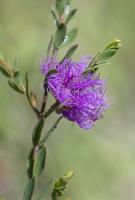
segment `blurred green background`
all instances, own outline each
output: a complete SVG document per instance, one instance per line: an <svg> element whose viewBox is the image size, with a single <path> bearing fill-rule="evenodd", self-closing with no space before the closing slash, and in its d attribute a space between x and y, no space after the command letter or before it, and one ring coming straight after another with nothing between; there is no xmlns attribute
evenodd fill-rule
<svg viewBox="0 0 135 200"><path fill-rule="evenodd" d="M75 60L84 55L94 55L114 38L120 38L123 42L123 46L115 57L110 60L112 64L101 67L101 74L108 79L108 91L112 104L109 110L105 114L103 119L97 122L95 127L90 131L83 130L64 119L60 124L56 132L50 139L47 145L48 151L46 170L44 177L40 178L39 184L36 193L49 181L51 177L59 177L69 170L74 169L75 175L65 192L66 196L71 196L73 200L135 200L135 71L134 66L135 60L134 51L135 39L134 35L135 31L134 21L135 17L135 2L132 0L125 1L121 0L116 1L110 0L72 0L72 6L78 8L78 12L70 24L70 27L79 26L79 34L77 38L80 47L74 56ZM45 57L48 43L50 36L55 29L50 12L54 1L52 0L0 0L0 51L4 53L8 59L12 62L16 59L18 68L24 72L29 71L31 88L37 93L40 101L42 94L41 86L43 79L39 70L40 59ZM18 200L22 199L23 190L26 183L26 169L27 165L26 160L31 144L31 133L36 119L26 100L23 96L17 94L9 88L6 78L0 73L0 194L11 200ZM54 115L46 122L47 130L58 116ZM59 54L63 56L63 49Z"/></svg>

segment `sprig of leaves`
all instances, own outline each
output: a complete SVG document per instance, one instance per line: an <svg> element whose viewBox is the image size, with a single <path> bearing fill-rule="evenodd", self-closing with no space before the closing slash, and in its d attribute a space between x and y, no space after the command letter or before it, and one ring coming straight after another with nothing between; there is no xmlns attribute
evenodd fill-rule
<svg viewBox="0 0 135 200"><path fill-rule="evenodd" d="M77 10L78 9L74 9L72 10L67 14L66 15L66 10L67 6L68 6L70 10L70 0L56 0L55 9L56 7L56 13L55 10L51 10L51 12L57 28L55 34L53 42L53 47L54 49L58 49L62 47L64 47L74 41L76 37L78 32L78 28L74 28L72 29L68 32L67 24L68 26L68 24L74 16ZM69 52L73 51L72 52L72 55L76 49L76 45L74 45L68 50L68 54L65 55L65 57L70 58L70 56Z"/></svg>
<svg viewBox="0 0 135 200"><path fill-rule="evenodd" d="M120 40L116 39L114 40L108 45L107 46L103 51L98 52L96 56L93 58L88 67L84 73L85 74L89 73L90 72L91 72L93 73L97 71L99 67L98 66L98 65L106 63L108 63L108 60L116 54L120 47L122 45Z"/></svg>
<svg viewBox="0 0 135 200"><path fill-rule="evenodd" d="M4 60L5 59L0 58L0 70L3 74L4 76L8 77L8 83L11 88L15 91L22 94L25 94L26 90L25 87L22 82L22 75L20 71L18 70L13 69L13 67L11 67L11 65Z"/></svg>

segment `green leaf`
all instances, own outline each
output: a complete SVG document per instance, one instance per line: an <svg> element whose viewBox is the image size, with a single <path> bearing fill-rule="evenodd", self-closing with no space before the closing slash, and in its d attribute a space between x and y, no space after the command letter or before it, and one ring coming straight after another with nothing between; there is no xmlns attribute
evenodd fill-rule
<svg viewBox="0 0 135 200"><path fill-rule="evenodd" d="M76 49L77 49L78 45L78 44L74 45L68 50L68 51L60 63L61 63L67 58L71 58Z"/></svg>
<svg viewBox="0 0 135 200"><path fill-rule="evenodd" d="M66 34L66 26L64 24L60 24L55 34L54 41L53 46L54 44L54 48L58 48L63 42L65 38Z"/></svg>
<svg viewBox="0 0 135 200"><path fill-rule="evenodd" d="M47 185L45 187L41 193L37 200L45 200L46 199L48 194L50 190L51 184L52 186L53 179L51 179Z"/></svg>
<svg viewBox="0 0 135 200"><path fill-rule="evenodd" d="M66 38L63 44L62 43L62 47L69 44L73 42L77 36L78 32L78 28L73 28L66 36Z"/></svg>
<svg viewBox="0 0 135 200"><path fill-rule="evenodd" d="M97 63L100 61L102 61L110 59L119 49L121 45L121 41L117 39L115 40L113 40L103 51L99 53L99 56L97 58Z"/></svg>
<svg viewBox="0 0 135 200"><path fill-rule="evenodd" d="M24 86L20 85L19 85L15 82L11 80L8 81L9 86L17 92L23 94L25 93L25 89Z"/></svg>
<svg viewBox="0 0 135 200"><path fill-rule="evenodd" d="M52 15L55 23L57 26L57 28L59 24L58 21L56 14L54 10L51 10Z"/></svg>
<svg viewBox="0 0 135 200"><path fill-rule="evenodd" d="M107 60L113 56L116 52L116 50L112 49L107 49L105 50L101 53L97 59L97 61L100 61Z"/></svg>
<svg viewBox="0 0 135 200"><path fill-rule="evenodd" d="M60 16L64 14L65 6L65 0L56 0L56 9L58 13Z"/></svg>
<svg viewBox="0 0 135 200"><path fill-rule="evenodd" d="M35 186L35 178L32 178L29 182L25 189L24 196L23 195L23 200L31 200L34 190Z"/></svg>
<svg viewBox="0 0 135 200"><path fill-rule="evenodd" d="M35 147L37 145L40 139L42 130L44 125L44 119L40 119L42 120L39 120L34 128L32 136L33 144Z"/></svg>
<svg viewBox="0 0 135 200"><path fill-rule="evenodd" d="M37 156L36 154L34 163L33 172L33 176L35 177L39 177L42 173L44 169L45 165L46 155L46 149L47 148L43 147L37 152Z"/></svg>
<svg viewBox="0 0 135 200"><path fill-rule="evenodd" d="M69 22L73 17L76 13L77 11L77 9L72 9L74 10L71 10L67 17L67 18L65 22L65 24L68 24Z"/></svg>

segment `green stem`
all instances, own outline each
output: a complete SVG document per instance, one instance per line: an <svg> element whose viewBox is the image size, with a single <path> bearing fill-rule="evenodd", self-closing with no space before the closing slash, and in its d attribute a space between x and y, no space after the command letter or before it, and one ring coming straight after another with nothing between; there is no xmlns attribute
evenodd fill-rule
<svg viewBox="0 0 135 200"><path fill-rule="evenodd" d="M34 179L35 180L30 197L26 200L31 200L34 192L35 186L35 184L37 180L37 178L33 177L33 171L35 159L35 156L38 152L44 145L44 144L48 139L51 134L55 129L62 118L62 115L55 123L51 129L47 133L40 143L41 133L40 136L37 138L39 139L36 145L33 144L32 150L30 151L29 158L29 167L27 173L28 171L28 177L30 181ZM47 76L44 82L44 93L42 101L41 109L40 110L36 110L33 106L31 102L29 91L29 84L27 74L26 75L26 95L31 106L34 112L35 112L38 119L38 120L42 120L47 118L59 107L60 103L57 101L49 108L47 112L45 112L46 103L47 101L48 91ZM52 57L55 58L57 57L58 49L59 48L54 48ZM48 51L48 56L50 53L51 47L53 40L53 36L49 44ZM58 200L60 199L55 197L55 199L53 200Z"/></svg>
<svg viewBox="0 0 135 200"><path fill-rule="evenodd" d="M45 143L49 138L53 132L57 127L59 123L63 117L64 116L60 116L56 121L52 127L46 134L42 139L39 144L41 147L44 143L45 145Z"/></svg>
<svg viewBox="0 0 135 200"><path fill-rule="evenodd" d="M40 112L40 115L44 118L43 114L44 114L45 109L48 95L48 87L47 78L45 78L44 83L44 93L43 97L42 104Z"/></svg>

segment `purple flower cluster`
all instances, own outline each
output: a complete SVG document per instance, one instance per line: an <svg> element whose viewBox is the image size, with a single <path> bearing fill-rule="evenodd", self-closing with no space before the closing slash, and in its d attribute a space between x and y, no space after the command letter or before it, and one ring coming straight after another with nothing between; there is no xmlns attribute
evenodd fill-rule
<svg viewBox="0 0 135 200"><path fill-rule="evenodd" d="M59 64L57 60L49 57L41 63L41 71L45 77L48 73L52 69L56 70L56 73L53 73L48 76L48 87L51 92L55 98L59 101L62 106L61 112L63 116L74 122L76 122L80 127L85 129L89 129L93 126L95 121L102 118L102 113L107 109L106 96L105 85L105 81L100 79L98 75L90 73L86 75L83 73L88 66L90 62L91 58L87 57L82 58L79 62L75 62L69 59L65 59L62 64Z"/></svg>

